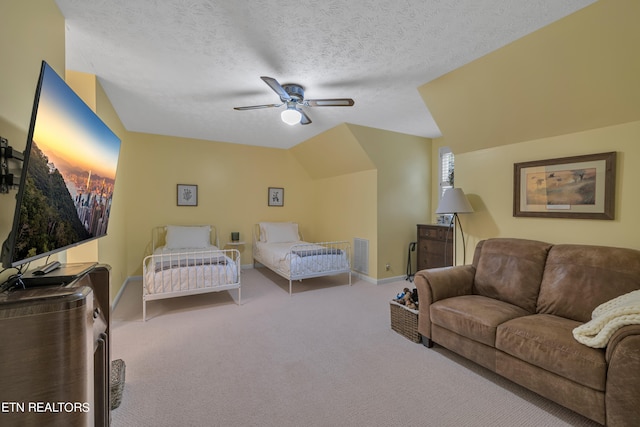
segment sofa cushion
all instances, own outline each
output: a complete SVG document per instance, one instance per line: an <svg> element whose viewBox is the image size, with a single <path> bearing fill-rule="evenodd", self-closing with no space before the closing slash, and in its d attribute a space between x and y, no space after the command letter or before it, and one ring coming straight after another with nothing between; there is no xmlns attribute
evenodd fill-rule
<svg viewBox="0 0 640 427"><path fill-rule="evenodd" d="M498 299L520 307L531 313L535 313L539 290L546 259L551 244L532 240L499 238L484 241L477 259L477 268L474 283L474 293L488 297Z"/></svg>
<svg viewBox="0 0 640 427"><path fill-rule="evenodd" d="M518 318L510 320L498 326L496 337L496 348L526 362L596 390L604 391L605 387L607 367L604 350L591 348L577 342L572 335L572 330L580 324L576 321L548 314L538 314Z"/></svg>
<svg viewBox="0 0 640 427"><path fill-rule="evenodd" d="M478 295L465 295L441 300L431 304L430 309L431 322L467 338L474 340L493 347L495 343L497 326L506 321L516 317L530 314L522 308L501 301Z"/></svg>
<svg viewBox="0 0 640 427"><path fill-rule="evenodd" d="M640 251L632 249L583 245L555 245L549 252L537 302L537 312L561 316L584 323L590 320L593 310L601 304L623 294L640 289Z"/></svg>

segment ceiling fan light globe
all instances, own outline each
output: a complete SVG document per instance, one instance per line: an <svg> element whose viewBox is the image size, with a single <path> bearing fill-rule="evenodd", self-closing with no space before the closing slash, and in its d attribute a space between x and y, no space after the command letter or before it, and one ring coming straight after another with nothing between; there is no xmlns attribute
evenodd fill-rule
<svg viewBox="0 0 640 427"><path fill-rule="evenodd" d="M281 117L282 121L287 124L290 125L294 125L300 123L301 118L301 114L298 110L294 109L287 109L283 111L282 110Z"/></svg>

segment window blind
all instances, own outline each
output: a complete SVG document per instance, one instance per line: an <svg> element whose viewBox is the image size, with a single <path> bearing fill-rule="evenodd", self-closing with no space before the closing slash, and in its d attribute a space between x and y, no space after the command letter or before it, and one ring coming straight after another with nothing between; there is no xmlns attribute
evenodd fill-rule
<svg viewBox="0 0 640 427"><path fill-rule="evenodd" d="M440 157L439 173L440 181L440 199L444 193L446 189L453 187L454 169L454 155L451 151L449 147L441 147L439 151Z"/></svg>

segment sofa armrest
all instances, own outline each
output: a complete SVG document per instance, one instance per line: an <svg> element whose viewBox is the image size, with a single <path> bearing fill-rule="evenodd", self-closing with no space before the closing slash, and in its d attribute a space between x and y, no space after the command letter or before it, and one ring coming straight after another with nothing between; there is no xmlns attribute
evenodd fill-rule
<svg viewBox="0 0 640 427"><path fill-rule="evenodd" d="M640 325L628 325L618 330L611 338L606 349L606 358L608 365L606 385L606 426L628 426L635 425L640 418L640 368Z"/></svg>
<svg viewBox="0 0 640 427"><path fill-rule="evenodd" d="M635 335L640 335L640 324L635 325L628 325L621 328L616 331L611 337L608 342L606 349L606 359L607 363L610 363L613 357L619 343L627 337ZM638 357L640 357L640 347L638 350Z"/></svg>
<svg viewBox="0 0 640 427"><path fill-rule="evenodd" d="M430 340L431 336L430 305L437 301L451 297L471 294L472 292L475 269L474 265L463 265L461 266L438 268L423 270L416 273L414 281L417 289L419 301L418 332L424 337Z"/></svg>

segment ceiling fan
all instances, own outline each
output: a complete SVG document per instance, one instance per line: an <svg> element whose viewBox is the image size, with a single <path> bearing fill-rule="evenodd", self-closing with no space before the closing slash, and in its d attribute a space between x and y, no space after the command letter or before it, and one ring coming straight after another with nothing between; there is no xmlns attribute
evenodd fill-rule
<svg viewBox="0 0 640 427"><path fill-rule="evenodd" d="M305 125L312 123L311 119L307 115L300 107L305 107L354 106L354 100L349 98L319 99L304 99L304 88L300 85L291 83L282 85L275 79L270 77L262 76L261 79L280 97L281 103L277 104L269 104L240 107L234 107L235 110L249 110L278 107L286 105L286 109L281 113L281 117L284 122L290 125L294 125L298 123Z"/></svg>

